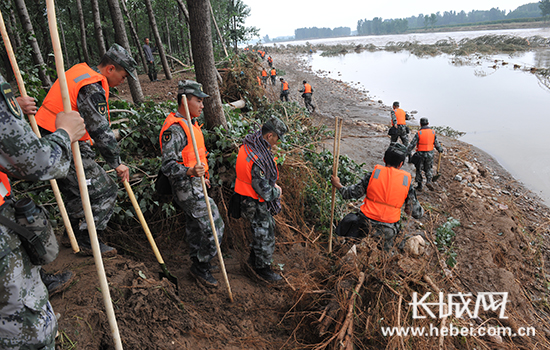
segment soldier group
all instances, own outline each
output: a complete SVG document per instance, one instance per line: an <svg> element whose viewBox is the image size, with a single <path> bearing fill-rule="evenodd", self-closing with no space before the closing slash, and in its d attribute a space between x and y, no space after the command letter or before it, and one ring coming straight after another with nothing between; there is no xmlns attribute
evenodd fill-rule
<svg viewBox="0 0 550 350"><path fill-rule="evenodd" d="M71 149L71 142L79 142L85 174L88 182L91 207L100 242L101 255L116 255L116 250L101 241L102 233L112 216L116 199L117 185L95 161L96 154L89 144L91 139L107 163L122 181L129 181L129 168L121 162L119 147L110 128L108 107L109 89L122 83L127 76L137 79L133 73L137 63L124 48L115 43L107 52L97 67L93 69L83 62L65 72L73 111L64 114L59 82L55 83L37 113L33 99L19 99L20 107L8 85L0 75L0 149L0 219L15 221L17 207L11 193L7 175L28 180L58 179L79 246L84 254L91 254L91 244L87 231ZM159 136L162 155L161 171L169 180L174 201L184 210L186 221L186 235L191 261L190 273L200 282L208 286L217 286L218 282L211 273L217 268L210 263L217 253L214 241L214 231L208 218L211 214L218 240L223 239L224 225L215 202L203 192L201 178L210 186L207 153L201 128L195 120L202 112L204 99L209 97L202 89L202 84L187 79L178 84L177 98L178 110L167 116ZM424 214L417 200L410 173L401 169L407 154L416 145L424 160L421 166L431 181L430 160L433 156L433 143L441 150L426 120L421 120L422 128L409 147L393 142L384 154L384 166L378 165L357 184L344 187L336 176L330 180L345 199L365 197L360 213L348 216L340 223L338 232L344 236L361 237L368 234L380 238L384 249L390 250L399 231L401 206L416 219ZM267 282L278 282L282 277L271 268L275 246L275 223L273 216L280 212L282 189L277 183L280 174L271 150L289 132L287 127L279 118L271 117L261 128L245 137L237 155L235 191L231 206L250 222L252 235L248 266L256 276ZM19 229L0 222L0 349L32 348L53 349L58 323L48 300L48 293L40 275L40 266L32 261L32 256L22 244ZM22 113L35 114L44 137L39 139L22 117ZM310 96L305 105L311 105L312 87L304 81L303 93ZM186 106L192 119L190 124L185 117ZM400 125L400 112L395 111L396 123ZM207 209L205 198L210 202L211 213ZM47 225L48 234L53 236L53 230ZM417 174L417 180L421 185L422 177ZM51 249L57 255L57 245Z"/></svg>

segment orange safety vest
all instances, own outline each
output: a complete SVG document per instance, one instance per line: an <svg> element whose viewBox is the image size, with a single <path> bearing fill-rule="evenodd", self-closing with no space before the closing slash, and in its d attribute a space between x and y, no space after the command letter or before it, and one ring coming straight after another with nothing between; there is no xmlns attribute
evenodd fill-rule
<svg viewBox="0 0 550 350"><path fill-rule="evenodd" d="M197 163L191 137L190 130L184 119L180 117L176 117L176 113L170 113L166 119L161 129L159 139L161 150L162 153L162 134L172 125L177 123L181 126L185 133L188 141L188 144L182 149L181 154L183 162L177 162L187 167L194 167ZM205 169L206 177L209 178L208 168L207 153L204 141L204 137L200 127L196 121L193 127L193 131L198 150L200 160Z"/></svg>
<svg viewBox="0 0 550 350"><path fill-rule="evenodd" d="M272 56L268 57L268 62L271 63L273 62L273 59L270 57Z"/></svg>
<svg viewBox="0 0 550 350"><path fill-rule="evenodd" d="M271 76L276 76L277 75L276 70L277 69L272 69L270 73L271 73Z"/></svg>
<svg viewBox="0 0 550 350"><path fill-rule="evenodd" d="M364 215L373 220L388 223L394 223L399 221L401 213L401 208L406 200L411 182L411 175L406 171L392 167L376 165L369 181L364 202L360 209Z"/></svg>
<svg viewBox="0 0 550 350"><path fill-rule="evenodd" d="M0 172L0 205L4 204L5 200L5 199L11 192L11 186L8 177L5 173Z"/></svg>
<svg viewBox="0 0 550 350"><path fill-rule="evenodd" d="M305 85L304 83L304 93L312 93L312 88L310 84L306 83Z"/></svg>
<svg viewBox="0 0 550 350"><path fill-rule="evenodd" d="M283 81L283 91L289 90L289 84L285 81Z"/></svg>
<svg viewBox="0 0 550 350"><path fill-rule="evenodd" d="M90 68L85 62L74 66L65 72L70 97L71 109L78 112L77 99L79 91L83 86L101 82L103 88L105 92L105 97L108 102L109 95L109 85L106 77ZM36 121L39 126L51 132L56 131L55 122L57 114L64 110L59 82L57 79L48 93L42 105L35 116ZM87 132L79 141L86 141L92 139ZM110 124L110 118L109 109L107 103L106 110Z"/></svg>
<svg viewBox="0 0 550 350"><path fill-rule="evenodd" d="M261 80L259 76L257 76L257 80L259 85L262 86L262 84Z"/></svg>
<svg viewBox="0 0 550 350"><path fill-rule="evenodd" d="M406 125L406 115L405 111L399 108L398 108L394 110L397 122L397 125Z"/></svg>
<svg viewBox="0 0 550 350"><path fill-rule="evenodd" d="M431 151L434 149L435 137L435 133L432 129L428 128L424 128L426 129L420 129L418 132L418 138L417 151Z"/></svg>
<svg viewBox="0 0 550 350"><path fill-rule="evenodd" d="M262 77L267 77L268 75L266 70L264 68L261 73Z"/></svg>
<svg viewBox="0 0 550 350"><path fill-rule="evenodd" d="M248 146L241 145L237 158L236 167L236 173L235 192L241 195L253 198L258 200L262 202L266 201L258 195L253 188L251 184L252 178L252 168L254 161L258 159L258 156L251 151ZM278 168L276 166L277 170L277 180L279 177Z"/></svg>

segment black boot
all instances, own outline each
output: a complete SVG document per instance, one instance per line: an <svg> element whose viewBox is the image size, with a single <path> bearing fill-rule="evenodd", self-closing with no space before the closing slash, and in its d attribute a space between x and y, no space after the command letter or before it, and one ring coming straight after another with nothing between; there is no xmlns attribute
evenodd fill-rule
<svg viewBox="0 0 550 350"><path fill-rule="evenodd" d="M417 183L416 190L417 191L421 192L423 190L423 186L421 182L419 183Z"/></svg>
<svg viewBox="0 0 550 350"><path fill-rule="evenodd" d="M72 271L68 270L62 272L57 274L50 274L41 269L40 272L41 278L43 282L47 288L50 297L53 295L63 291L68 287L69 287L75 275Z"/></svg>
<svg viewBox="0 0 550 350"><path fill-rule="evenodd" d="M192 257L192 261L193 261L192 265L190 269L190 273L200 282L210 287L217 287L218 281L211 275L210 266L210 262L199 262L196 257Z"/></svg>
<svg viewBox="0 0 550 350"><path fill-rule="evenodd" d="M254 268L255 271L258 276L264 280L268 282L277 282L281 280L282 278L281 276L273 271L270 266L266 266L268 267L260 268Z"/></svg>
<svg viewBox="0 0 550 350"><path fill-rule="evenodd" d="M93 252L89 235L87 231L82 231L78 230L75 234L80 250L79 254L86 256L93 256ZM100 250L102 257L111 257L116 255L118 250L105 244L101 241L100 237L100 233L98 231L98 237Z"/></svg>
<svg viewBox="0 0 550 350"><path fill-rule="evenodd" d="M431 190L434 190L433 182L430 180L428 180L426 184L427 188Z"/></svg>

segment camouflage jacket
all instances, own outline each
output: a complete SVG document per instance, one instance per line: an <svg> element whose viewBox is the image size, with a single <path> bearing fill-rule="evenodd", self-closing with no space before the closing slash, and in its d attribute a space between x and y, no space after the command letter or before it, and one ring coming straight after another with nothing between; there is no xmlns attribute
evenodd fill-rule
<svg viewBox="0 0 550 350"><path fill-rule="evenodd" d="M262 170L254 163L252 167L251 174L251 185L255 192L268 203L280 197L280 192L276 187L272 186Z"/></svg>

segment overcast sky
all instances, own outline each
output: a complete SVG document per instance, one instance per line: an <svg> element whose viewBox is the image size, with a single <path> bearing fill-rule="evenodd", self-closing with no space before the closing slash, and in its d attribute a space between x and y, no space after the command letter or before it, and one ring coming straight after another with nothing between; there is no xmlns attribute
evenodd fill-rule
<svg viewBox="0 0 550 350"><path fill-rule="evenodd" d="M428 14L453 10L459 12L463 10L467 12L474 10L489 10L495 6L502 10L513 10L524 4L539 1L519 0L469 0L455 1L419 0L415 1L407 0L380 0L376 1L360 0L277 0L272 1L266 0L242 0L250 9L250 15L246 21L246 26L253 26L260 29L260 37L267 35L271 38L282 36L294 36L294 29L306 27L327 27L332 29L336 27L350 27L352 31L356 30L357 20L362 19L372 20L375 16L383 19L400 18L415 16L421 13Z"/></svg>

